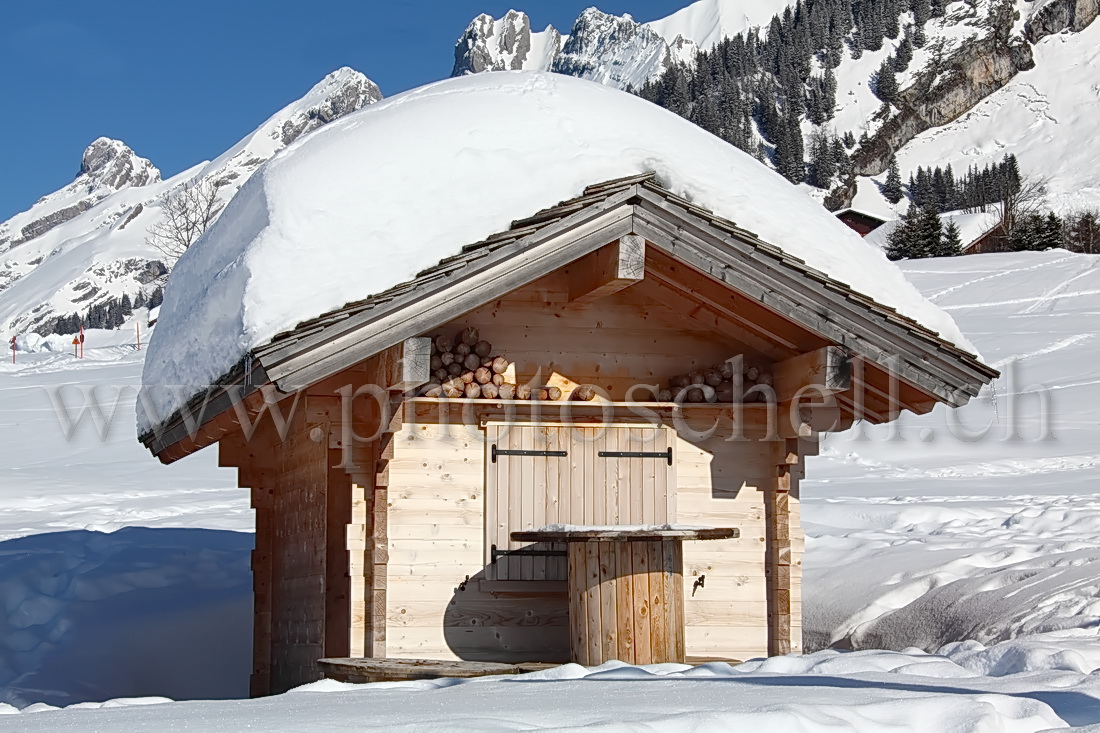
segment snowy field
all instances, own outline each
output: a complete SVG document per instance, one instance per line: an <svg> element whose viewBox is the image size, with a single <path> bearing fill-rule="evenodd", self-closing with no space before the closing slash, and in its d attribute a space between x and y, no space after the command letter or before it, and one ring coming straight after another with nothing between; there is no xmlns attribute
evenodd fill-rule
<svg viewBox="0 0 1100 733"><path fill-rule="evenodd" d="M583 669L572 666L519 679L361 686L321 683L267 700L168 703L161 700L243 696L249 667L248 497L207 451L165 469L133 440L133 404L143 356L124 343L90 351L81 364L59 353L19 354L20 364L0 367L0 437L6 469L0 491L0 699L25 712L0 724L23 730L449 730L526 730L1030 731L1100 724L1100 632L1100 297L1100 258L1049 251L905 263L907 274L926 296L951 314L987 360L1005 372L993 390L955 415L943 409L887 427L829 437L802 487L807 543L804 592L807 645L845 649L729 666ZM94 384L109 405L116 385L127 385L106 442L87 418L66 443L48 395L63 384ZM134 696L143 699L50 710L43 702L56 706ZM84 396L71 386L60 392L74 415Z"/></svg>

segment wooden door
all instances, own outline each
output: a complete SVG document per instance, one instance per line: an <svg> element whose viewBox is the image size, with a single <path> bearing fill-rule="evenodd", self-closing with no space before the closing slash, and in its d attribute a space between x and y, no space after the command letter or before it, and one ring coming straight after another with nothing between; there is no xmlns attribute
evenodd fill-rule
<svg viewBox="0 0 1100 733"><path fill-rule="evenodd" d="M487 425L485 543L487 577L498 580L566 580L565 546L557 544L529 544L512 542L510 532L535 529L552 524L593 525L645 525L675 522L675 487L671 431L662 427ZM523 550L530 554L500 555L501 551Z"/></svg>

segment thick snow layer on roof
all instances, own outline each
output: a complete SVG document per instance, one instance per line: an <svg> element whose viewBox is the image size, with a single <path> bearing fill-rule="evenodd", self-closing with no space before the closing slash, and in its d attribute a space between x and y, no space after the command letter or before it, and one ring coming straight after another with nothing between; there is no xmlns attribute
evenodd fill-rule
<svg viewBox="0 0 1100 733"><path fill-rule="evenodd" d="M531 72L505 72L450 79L398 95L331 124L288 147L249 180L209 232L176 264L144 371L143 384L203 388L219 379L250 350L298 323L395 285L466 245L508 228L511 221L580 194L587 184L650 171L671 191L723 216L882 303L894 307L966 349L972 349L951 318L924 299L895 266L822 207L758 161L681 118L633 95L565 76ZM196 390L154 389L146 396L156 415L138 417L144 429L164 419Z"/></svg>

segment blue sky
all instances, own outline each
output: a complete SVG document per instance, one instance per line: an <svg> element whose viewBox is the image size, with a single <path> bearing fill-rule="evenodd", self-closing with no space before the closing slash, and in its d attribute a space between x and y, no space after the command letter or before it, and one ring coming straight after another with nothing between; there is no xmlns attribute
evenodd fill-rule
<svg viewBox="0 0 1100 733"><path fill-rule="evenodd" d="M513 6L528 13L538 29L551 23L566 33L576 17L593 0L530 0L514 3L485 0L423 0L419 2L337 1L330 0L247 2L238 0L173 2L125 0L102 2L57 0L11 1L0 8L0 87L5 109L0 114L0 221L30 206L36 199L65 185L77 174L82 150L99 135L120 139L158 166L166 177L223 151L284 105L297 98L329 72L345 64L364 72L389 95L450 75L454 43L473 17L484 11L498 17ZM628 13L643 21L661 18L688 4L689 0L600 0L600 9L617 14Z"/></svg>

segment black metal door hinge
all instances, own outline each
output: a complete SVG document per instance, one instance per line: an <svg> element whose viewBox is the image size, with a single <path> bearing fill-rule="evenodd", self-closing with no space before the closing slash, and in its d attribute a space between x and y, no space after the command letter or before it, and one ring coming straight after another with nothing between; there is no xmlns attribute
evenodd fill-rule
<svg viewBox="0 0 1100 733"><path fill-rule="evenodd" d="M497 445L493 444L491 450L491 461L496 464L498 456L514 456L537 457L568 457L567 451L536 450L526 450L498 449Z"/></svg>
<svg viewBox="0 0 1100 733"><path fill-rule="evenodd" d="M612 458L659 458L666 459L669 466L673 465L673 453L671 447L664 451L654 451L650 452L644 451L599 451L597 456Z"/></svg>

